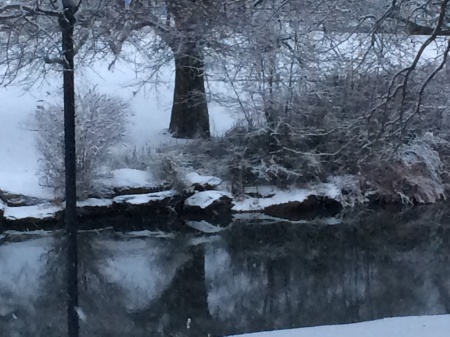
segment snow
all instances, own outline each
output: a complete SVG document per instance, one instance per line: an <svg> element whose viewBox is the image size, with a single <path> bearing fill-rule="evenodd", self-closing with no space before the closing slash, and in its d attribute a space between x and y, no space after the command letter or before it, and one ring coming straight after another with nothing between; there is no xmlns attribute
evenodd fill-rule
<svg viewBox="0 0 450 337"><path fill-rule="evenodd" d="M205 209L211 205L216 201L222 198L223 197L230 197L231 199L231 194L227 192L211 190L210 191L206 191L198 192L193 195L185 200L185 205L193 207L200 207L201 209Z"/></svg>
<svg viewBox="0 0 450 337"><path fill-rule="evenodd" d="M439 315L435 316L419 316L405 317L389 318L366 322L352 324L336 325L302 328L297 329L262 332L239 335L241 337L363 337L383 337L387 336L404 337L445 337L449 336L450 328L450 315Z"/></svg>
<svg viewBox="0 0 450 337"><path fill-rule="evenodd" d="M241 201L237 200L234 201L233 211L241 212L250 211L261 211L270 206L275 205L283 204L291 202L303 202L308 196L312 194L311 190L301 189L294 189L296 190L284 191L277 191L276 194L269 198L258 198L248 197Z"/></svg>
<svg viewBox="0 0 450 337"><path fill-rule="evenodd" d="M50 219L55 217L57 212L63 210L63 206L49 205L45 204L43 205L30 206L14 207L9 207L5 209L4 216L5 218L11 220L16 220L29 218L42 219Z"/></svg>
<svg viewBox="0 0 450 337"><path fill-rule="evenodd" d="M116 197L113 199L113 203L126 203L135 205L148 203L152 201L164 200L164 199L172 197L176 194L176 192L172 190L168 191L158 192L153 193L143 194L125 195Z"/></svg>
<svg viewBox="0 0 450 337"><path fill-rule="evenodd" d="M118 149L113 149L118 152L128 152L134 149L140 150L144 147L158 148L164 145L186 142L184 140L174 139L167 130L170 120L170 112L173 99L174 73L171 66L161 68L160 78L165 80L156 87L149 85L139 91L134 84L148 80L146 72L136 73L134 67L119 59L112 70L107 70L112 59L107 58L84 68L77 68L76 84L77 88L91 88L96 86L101 93L119 96L129 103L133 114L124 144ZM39 156L35 145L35 134L30 125L32 116L39 100L43 100L47 103L61 103L61 95L54 95L61 87L60 73L49 73L39 86L32 87L28 92L19 86L0 87L0 100L2 104L0 111L2 118L0 136L0 189L13 193L47 199L54 199L53 191L40 185L37 174L39 170ZM125 169L120 169L111 172L113 177L105 181L108 185L113 185L117 187L135 187L144 183L144 187L156 185L154 178L150 173L137 170ZM211 131L213 135L221 135L234 125L236 118L226 109L212 102L209 107Z"/></svg>
<svg viewBox="0 0 450 337"><path fill-rule="evenodd" d="M121 169L118 169L111 172L112 177L105 181L106 184L113 187L125 188L142 187L153 187L159 184L158 183L150 172L134 169L125 168Z"/></svg>
<svg viewBox="0 0 450 337"><path fill-rule="evenodd" d="M341 189L336 186L335 184L329 183L321 183L323 184L318 184L314 186L312 190L315 195L320 196L327 197L331 199L339 200L339 199L341 195Z"/></svg>
<svg viewBox="0 0 450 337"><path fill-rule="evenodd" d="M193 228L203 233L208 234L212 234L220 232L224 230L226 228L215 226L206 221L202 220L203 221L185 221L188 226Z"/></svg>
<svg viewBox="0 0 450 337"><path fill-rule="evenodd" d="M0 152L0 189L4 190L17 194L24 194L30 196L42 198L49 198L53 197L52 192L40 186L36 174L38 170L38 154L35 148L35 144L34 133L27 128L26 122L30 117L34 110L38 99L35 95L39 96L43 95L43 91L37 89L32 93L23 93L21 89L15 87L5 88L0 88L1 111Z"/></svg>
<svg viewBox="0 0 450 337"><path fill-rule="evenodd" d="M246 190L255 193L259 193L263 195L272 195L269 197L262 198L248 197L242 200L234 200L232 210L238 212L252 212L261 211L270 206L284 204L292 202L304 202L309 196L313 195L331 198L332 199L339 200L341 193L340 189L336 185L329 183L324 183L313 186L308 189L294 189L285 191L281 190L277 190L274 188L265 187L261 188L261 192L256 188Z"/></svg>
<svg viewBox="0 0 450 337"><path fill-rule="evenodd" d="M113 202L112 200L107 199L91 198L90 198L85 200L77 202L77 207L108 207L112 206Z"/></svg>
<svg viewBox="0 0 450 337"><path fill-rule="evenodd" d="M186 175L186 181L191 185L193 185L198 184L203 186L206 185L214 186L218 186L223 182L220 178L212 176L204 176L199 174L195 172L191 172L187 174Z"/></svg>

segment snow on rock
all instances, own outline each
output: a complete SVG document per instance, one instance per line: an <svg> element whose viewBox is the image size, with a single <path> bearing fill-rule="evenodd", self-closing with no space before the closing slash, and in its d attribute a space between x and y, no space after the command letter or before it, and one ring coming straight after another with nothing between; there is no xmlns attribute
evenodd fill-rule
<svg viewBox="0 0 450 337"><path fill-rule="evenodd" d="M271 195L270 197L262 198L252 197L248 197L242 200L234 200L232 210L238 212L250 212L261 211L271 206L286 204L293 202L303 202L310 196L315 196L324 197L336 200L340 199L341 192L336 185L329 183L324 183L313 186L309 189L296 189L284 191L266 188L261 190L267 195ZM262 194L255 188L254 193Z"/></svg>
<svg viewBox="0 0 450 337"><path fill-rule="evenodd" d="M42 219L50 219L55 218L57 213L63 210L63 206L44 204L42 205L30 206L12 207L7 207L4 213L4 217L9 220L16 220L29 218Z"/></svg>
<svg viewBox="0 0 450 337"><path fill-rule="evenodd" d="M202 220L203 221L185 221L188 226L193 228L203 233L210 234L214 234L222 231L226 228L218 227L220 226L215 226L210 223L206 221Z"/></svg>
<svg viewBox="0 0 450 337"><path fill-rule="evenodd" d="M125 195L116 197L113 199L113 203L119 203L117 204L123 203L135 205L144 204L154 201L160 201L175 196L176 192L173 190L168 191L158 192L153 193L143 194Z"/></svg>
<svg viewBox="0 0 450 337"><path fill-rule="evenodd" d="M270 206L289 203L290 202L301 202L305 200L310 195L314 193L310 190L302 189L296 189L298 190L284 191L279 191L275 193L276 194L269 198L256 198L250 197L240 201L235 199L232 210L237 212L254 211L261 211Z"/></svg>
<svg viewBox="0 0 450 337"><path fill-rule="evenodd" d="M106 199L90 198L85 200L77 202L77 207L108 207L112 206L113 202L112 200Z"/></svg>
<svg viewBox="0 0 450 337"><path fill-rule="evenodd" d="M449 336L450 326L450 315L438 315L436 316L418 316L389 318L359 323L323 326L284 330L262 332L239 335L241 337L332 337L383 337L387 336L404 337L445 337Z"/></svg>
<svg viewBox="0 0 450 337"><path fill-rule="evenodd" d="M195 185L206 186L216 187L220 185L222 181L220 178L212 176L204 176L199 174L195 172L191 172L187 174L186 174L185 178L187 183L191 185Z"/></svg>
<svg viewBox="0 0 450 337"><path fill-rule="evenodd" d="M210 206L215 202L223 198L231 198L231 194L227 192L211 190L207 191L198 192L185 200L185 205L191 207L198 207L202 209L205 209Z"/></svg>

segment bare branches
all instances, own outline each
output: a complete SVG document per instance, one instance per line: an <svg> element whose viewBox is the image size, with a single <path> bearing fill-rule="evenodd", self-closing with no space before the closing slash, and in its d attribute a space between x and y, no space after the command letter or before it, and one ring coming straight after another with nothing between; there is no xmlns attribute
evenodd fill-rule
<svg viewBox="0 0 450 337"><path fill-rule="evenodd" d="M0 24L5 20L17 19L20 18L42 16L46 16L59 17L61 11L42 9L37 2L35 7L26 5L21 2L13 4L7 4L0 7Z"/></svg>

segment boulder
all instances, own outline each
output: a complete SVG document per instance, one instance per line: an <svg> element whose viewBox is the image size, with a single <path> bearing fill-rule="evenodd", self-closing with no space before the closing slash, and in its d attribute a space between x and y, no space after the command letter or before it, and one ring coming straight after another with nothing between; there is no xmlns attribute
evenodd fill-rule
<svg viewBox="0 0 450 337"><path fill-rule="evenodd" d="M342 204L338 201L332 198L322 196L310 195L302 201L292 201L280 204L275 204L264 208L263 213L267 215L290 220L311 219L317 217L325 217L334 216L342 210Z"/></svg>
<svg viewBox="0 0 450 337"><path fill-rule="evenodd" d="M115 197L113 200L113 211L115 212L124 213L132 215L147 215L151 216L156 215L161 215L178 216L178 209L180 208L181 200L183 200L183 196L177 195L175 191L170 190L168 191L144 194L126 195Z"/></svg>
<svg viewBox="0 0 450 337"><path fill-rule="evenodd" d="M228 225L231 221L232 217L231 213L232 205L232 198L229 193L220 191L202 191L196 193L188 198L184 201L183 216L191 220L208 220L215 224Z"/></svg>
<svg viewBox="0 0 450 337"><path fill-rule="evenodd" d="M12 207L7 207L4 212L4 228L7 229L24 231L37 230L41 230L43 229L48 230L57 229L62 227L61 221L63 216L63 208L60 206L49 204L39 204L41 205Z"/></svg>
<svg viewBox="0 0 450 337"><path fill-rule="evenodd" d="M7 191L1 190L0 191L0 201L3 201L7 206L11 207L30 206L34 206L36 205L45 203L49 201L44 199L13 193Z"/></svg>
<svg viewBox="0 0 450 337"><path fill-rule="evenodd" d="M165 191L171 190L171 186L168 184L163 184L158 186L136 187L115 187L113 188L113 192L114 196L130 195L141 194L147 194L160 192Z"/></svg>
<svg viewBox="0 0 450 337"><path fill-rule="evenodd" d="M77 202L77 215L82 218L96 218L109 215L112 213L112 209L113 201L108 199L94 198L90 198L85 200Z"/></svg>

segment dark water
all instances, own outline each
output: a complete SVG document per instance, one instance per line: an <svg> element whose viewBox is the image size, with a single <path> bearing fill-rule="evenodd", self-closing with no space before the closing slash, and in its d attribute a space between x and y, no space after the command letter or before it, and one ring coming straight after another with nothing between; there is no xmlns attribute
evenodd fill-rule
<svg viewBox="0 0 450 337"><path fill-rule="evenodd" d="M425 208L406 212L393 213L376 211L347 215L340 224L328 225L323 223L291 224L270 221L240 220L224 231L211 235L195 233L148 235L144 233L84 232L79 235L81 327L81 336L209 336L220 336L262 330L354 322L394 316L450 313L450 213L440 209ZM0 336L65 336L65 324L64 241L60 233L47 236L9 234L0 239Z"/></svg>

